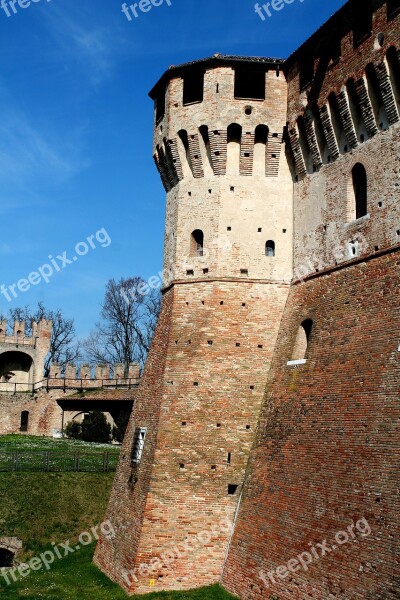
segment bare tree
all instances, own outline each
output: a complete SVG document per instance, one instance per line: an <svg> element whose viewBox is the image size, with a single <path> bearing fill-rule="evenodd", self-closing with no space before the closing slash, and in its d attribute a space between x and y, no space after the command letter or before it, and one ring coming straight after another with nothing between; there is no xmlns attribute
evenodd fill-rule
<svg viewBox="0 0 400 600"><path fill-rule="evenodd" d="M76 338L75 328L73 319L69 319L64 316L61 309L52 310L48 308L40 301L34 311L28 306L10 309L9 314L10 320L25 321L25 330L27 335L31 335L32 331L32 322L38 323L43 319L52 321L52 331L50 343L50 350L45 362L45 377L49 375L50 366L53 362L60 363L63 372L68 362L77 362L80 358L80 346L79 342Z"/></svg>
<svg viewBox="0 0 400 600"><path fill-rule="evenodd" d="M143 369L155 330L161 305L161 295L158 289L152 289L140 276L117 281L113 279L108 281L101 311L101 322L96 323L96 328L83 343L84 348L88 357L91 362L112 364L119 363L124 363L124 377L128 377L129 364L136 361Z"/></svg>

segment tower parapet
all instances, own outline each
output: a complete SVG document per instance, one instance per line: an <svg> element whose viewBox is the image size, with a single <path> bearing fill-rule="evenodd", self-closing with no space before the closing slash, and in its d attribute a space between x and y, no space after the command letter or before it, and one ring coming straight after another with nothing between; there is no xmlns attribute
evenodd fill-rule
<svg viewBox="0 0 400 600"><path fill-rule="evenodd" d="M294 280L390 250L400 244L400 221L398 203L398 145L400 133L400 35L398 2L351 0L288 59L285 65L288 83L288 137L293 154L295 190Z"/></svg>
<svg viewBox="0 0 400 600"><path fill-rule="evenodd" d="M44 366L46 357L50 348L52 321L41 320L38 324L32 322L31 335L26 335L25 322L16 320L14 321L11 334L7 334L7 321L3 319L0 323L0 384L1 391L26 391L32 388L33 384L42 381L44 377Z"/></svg>
<svg viewBox="0 0 400 600"><path fill-rule="evenodd" d="M166 288L174 281L229 279L234 280L290 281L292 258L292 181L285 155L283 140L286 122L287 86L281 60L214 55L210 58L169 69L150 93L155 102L154 157L167 193L167 212L165 236L164 283ZM274 243L274 257L268 254L267 242Z"/></svg>

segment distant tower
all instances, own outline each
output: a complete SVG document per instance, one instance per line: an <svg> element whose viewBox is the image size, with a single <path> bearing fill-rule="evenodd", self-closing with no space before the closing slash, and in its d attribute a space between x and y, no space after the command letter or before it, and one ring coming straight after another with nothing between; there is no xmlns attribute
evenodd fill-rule
<svg viewBox="0 0 400 600"><path fill-rule="evenodd" d="M292 276L293 211L293 185L283 142L287 110L287 84L279 60L217 56L167 70L150 94L155 101L154 158L167 194L164 267L165 271L163 305L159 324L125 441L108 512L117 534L113 540L101 539L95 557L96 564L131 593L143 593L160 589L186 589L217 582L221 573L229 539L229 525L233 522L265 388L266 381ZM192 549L184 551L184 542L189 539Z"/></svg>
<svg viewBox="0 0 400 600"><path fill-rule="evenodd" d="M32 332L30 336L25 336L25 322L14 321L12 335L7 335L7 321L0 321L0 391L22 392L32 390L32 384L40 382L44 379L44 363L50 348L52 321L41 320L38 324L34 322L32 326Z"/></svg>

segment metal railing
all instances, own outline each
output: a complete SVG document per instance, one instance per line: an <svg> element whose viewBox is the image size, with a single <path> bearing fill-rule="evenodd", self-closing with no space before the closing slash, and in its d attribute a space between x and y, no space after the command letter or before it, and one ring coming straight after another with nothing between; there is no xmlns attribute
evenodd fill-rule
<svg viewBox="0 0 400 600"><path fill-rule="evenodd" d="M0 393L7 393L15 395L18 393L29 393L33 394L37 391L46 389L46 391L59 389L65 391L70 390L87 391L101 389L133 389L139 386L139 378L109 379L92 379L76 378L72 379L62 378L47 378L35 383L17 382L0 382Z"/></svg>
<svg viewBox="0 0 400 600"><path fill-rule="evenodd" d="M116 470L119 456L119 452L84 452L78 451L73 453L69 452L51 451L17 450L0 450L0 472L88 472L99 473L112 472Z"/></svg>

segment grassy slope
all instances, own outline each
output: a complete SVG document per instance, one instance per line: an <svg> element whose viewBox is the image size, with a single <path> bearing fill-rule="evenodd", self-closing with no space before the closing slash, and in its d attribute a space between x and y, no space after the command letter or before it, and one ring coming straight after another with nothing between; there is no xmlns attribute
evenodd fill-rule
<svg viewBox="0 0 400 600"><path fill-rule="evenodd" d="M25 560L38 555L49 547L52 541L59 545L67 540L75 541L81 532L87 531L103 521L114 473L0 473L0 537L16 536L24 541L24 553L20 559ZM0 576L0 599L49 600L122 600L128 598L122 590L106 578L91 562L94 549L91 545L54 563L50 571L31 572L26 578L8 586ZM53 444L64 444L63 450L76 448L68 441L26 436L2 436L0 440L0 447L19 448L51 449ZM226 600L233 598L216 585L210 588L185 592L151 594L145 598L169 600Z"/></svg>
<svg viewBox="0 0 400 600"><path fill-rule="evenodd" d="M94 546L85 548L54 565L50 571L41 571L31 574L25 579L8 587L0 581L0 597L9 600L23 599L28 600L37 600L45 598L47 600L127 600L128 597L123 590L114 584L106 577L91 563ZM159 592L135 598L173 600L228 600L233 598L218 586L209 587L187 592Z"/></svg>
<svg viewBox="0 0 400 600"><path fill-rule="evenodd" d="M26 435L4 435L0 437L0 450L15 450L19 449L24 450L59 450L63 452L74 452L78 451L91 452L107 451L112 452L119 453L120 447L108 444L95 444L76 440L60 439L55 439L47 437L32 436Z"/></svg>
<svg viewBox="0 0 400 600"><path fill-rule="evenodd" d="M106 508L112 485L114 474L68 473L0 473L0 496L3 500L0 504L0 537L15 536L23 540L28 556L52 541L58 543L74 537L103 521Z"/></svg>

